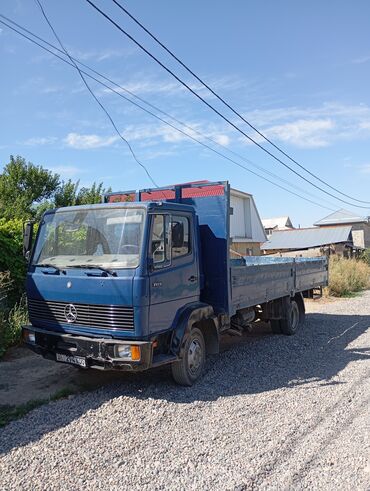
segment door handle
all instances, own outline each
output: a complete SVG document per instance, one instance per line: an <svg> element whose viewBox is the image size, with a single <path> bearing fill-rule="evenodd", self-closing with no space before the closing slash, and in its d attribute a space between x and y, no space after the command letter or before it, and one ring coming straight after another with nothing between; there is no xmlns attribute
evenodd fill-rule
<svg viewBox="0 0 370 491"><path fill-rule="evenodd" d="M193 275L189 277L188 280L189 282L193 283L197 281L198 279L198 277L194 275Z"/></svg>

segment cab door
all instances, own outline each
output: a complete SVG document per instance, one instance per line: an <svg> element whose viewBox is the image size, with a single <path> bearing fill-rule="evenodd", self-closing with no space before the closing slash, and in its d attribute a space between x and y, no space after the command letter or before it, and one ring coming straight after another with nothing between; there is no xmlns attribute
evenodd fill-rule
<svg viewBox="0 0 370 491"><path fill-rule="evenodd" d="M177 312L186 304L199 300L200 290L199 265L194 230L194 217L190 213L175 213L152 214L150 246L151 264L149 275L150 285L149 332L156 332L169 329L174 323Z"/></svg>

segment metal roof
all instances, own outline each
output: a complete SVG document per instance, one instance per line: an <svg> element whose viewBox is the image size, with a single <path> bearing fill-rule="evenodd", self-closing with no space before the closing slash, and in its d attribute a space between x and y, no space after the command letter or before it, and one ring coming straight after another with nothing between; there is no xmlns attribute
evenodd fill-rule
<svg viewBox="0 0 370 491"><path fill-rule="evenodd" d="M282 216L284 217L279 217L263 219L262 220L263 225L265 229L272 229L277 227L278 229L293 228L292 223L289 217L290 216Z"/></svg>
<svg viewBox="0 0 370 491"><path fill-rule="evenodd" d="M341 209L333 213L314 223L315 226L332 225L340 224L357 223L363 223L369 220L365 217L356 215L344 209Z"/></svg>
<svg viewBox="0 0 370 491"><path fill-rule="evenodd" d="M347 226L325 227L324 228L318 227L302 229L298 229L278 231L273 232L270 240L264 243L261 247L262 250L296 250L322 246L336 243L351 242L351 226Z"/></svg>

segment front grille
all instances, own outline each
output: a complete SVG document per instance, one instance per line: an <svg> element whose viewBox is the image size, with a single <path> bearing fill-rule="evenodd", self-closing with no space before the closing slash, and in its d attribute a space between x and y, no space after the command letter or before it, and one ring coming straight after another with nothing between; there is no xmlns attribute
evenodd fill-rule
<svg viewBox="0 0 370 491"><path fill-rule="evenodd" d="M98 305L61 302L28 299L28 306L29 316L31 323L39 321L43 321L52 322L60 324L67 324L66 312L68 314L70 310L70 306L73 305L72 313L72 317L77 316L74 322L68 323L72 326L88 326L105 329L130 330L134 330L134 315L132 307L125 307L114 305Z"/></svg>

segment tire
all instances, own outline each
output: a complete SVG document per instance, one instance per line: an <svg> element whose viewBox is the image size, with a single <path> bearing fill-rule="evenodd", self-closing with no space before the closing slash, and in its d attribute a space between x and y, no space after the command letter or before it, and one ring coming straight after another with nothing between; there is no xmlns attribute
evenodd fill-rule
<svg viewBox="0 0 370 491"><path fill-rule="evenodd" d="M280 319L271 319L270 322L271 329L274 335L275 334L280 334L282 333L280 323Z"/></svg>
<svg viewBox="0 0 370 491"><path fill-rule="evenodd" d="M297 331L300 325L301 317L301 310L296 300L292 299L287 313L286 314L286 318L280 319L280 328L282 333L286 335L294 335Z"/></svg>
<svg viewBox="0 0 370 491"><path fill-rule="evenodd" d="M186 340L182 358L171 365L172 375L176 383L183 386L192 386L201 376L204 368L206 353L205 341L202 332L197 328L193 328L188 336L188 339Z"/></svg>

